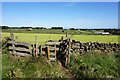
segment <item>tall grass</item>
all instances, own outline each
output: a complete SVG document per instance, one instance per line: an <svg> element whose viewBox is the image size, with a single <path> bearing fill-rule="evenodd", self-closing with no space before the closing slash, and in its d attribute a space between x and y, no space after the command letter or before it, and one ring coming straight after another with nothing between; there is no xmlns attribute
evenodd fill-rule
<svg viewBox="0 0 120 80"><path fill-rule="evenodd" d="M71 55L71 61L68 66L68 67L73 74L78 78L120 78L119 69L120 67L118 59L120 59L120 54L118 53L97 53L93 52L95 53L90 52L92 53L87 53L82 55L76 54Z"/></svg>

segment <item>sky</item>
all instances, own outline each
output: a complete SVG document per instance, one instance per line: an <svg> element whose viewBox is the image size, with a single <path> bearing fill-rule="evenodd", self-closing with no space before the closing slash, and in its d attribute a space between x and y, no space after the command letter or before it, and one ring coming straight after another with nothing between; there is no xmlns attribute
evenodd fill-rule
<svg viewBox="0 0 120 80"><path fill-rule="evenodd" d="M21 26L28 27L44 27L48 28L53 27L63 27L67 29L68 28L91 28L89 29L98 28L118 28L118 2L2 2L2 25L6 25L12 27L23 27Z"/></svg>

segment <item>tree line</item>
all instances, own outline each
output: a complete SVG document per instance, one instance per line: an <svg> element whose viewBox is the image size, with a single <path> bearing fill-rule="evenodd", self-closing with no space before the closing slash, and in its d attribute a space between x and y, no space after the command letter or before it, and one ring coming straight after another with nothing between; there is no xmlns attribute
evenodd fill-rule
<svg viewBox="0 0 120 80"><path fill-rule="evenodd" d="M101 31L108 32L111 34L120 35L120 29L81 29L69 28L68 30L76 30L89 31L95 31L93 30L97 31ZM30 29L28 28L37 29L47 29L49 28L39 27L12 27L4 26L0 26L0 28L5 29ZM51 27L50 29L64 30L67 30L65 29L62 27Z"/></svg>

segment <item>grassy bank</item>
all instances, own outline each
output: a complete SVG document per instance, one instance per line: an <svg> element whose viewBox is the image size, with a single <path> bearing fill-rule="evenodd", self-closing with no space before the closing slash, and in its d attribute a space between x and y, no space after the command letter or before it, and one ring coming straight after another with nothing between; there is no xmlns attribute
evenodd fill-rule
<svg viewBox="0 0 120 80"><path fill-rule="evenodd" d="M77 78L120 78L120 70L119 72L120 64L119 66L120 61L119 63L120 57L120 53L103 53L89 52L81 55L79 54L72 54L71 56L71 60L68 66L67 67L74 75Z"/></svg>
<svg viewBox="0 0 120 80"><path fill-rule="evenodd" d="M2 78L68 78L68 76L64 74L64 73L60 71L59 67L59 63L57 62L52 62L51 64L50 60L49 62L46 56L41 56L37 58L28 58L12 57L8 56L8 52L5 48L5 50L3 50L2 55Z"/></svg>

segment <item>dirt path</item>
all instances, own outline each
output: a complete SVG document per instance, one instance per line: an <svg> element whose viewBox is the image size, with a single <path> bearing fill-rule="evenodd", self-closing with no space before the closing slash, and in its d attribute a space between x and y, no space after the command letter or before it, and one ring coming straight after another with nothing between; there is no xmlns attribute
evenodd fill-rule
<svg viewBox="0 0 120 80"><path fill-rule="evenodd" d="M67 69L61 65L59 67L62 72L68 76L71 80L75 80L75 78L73 74Z"/></svg>

